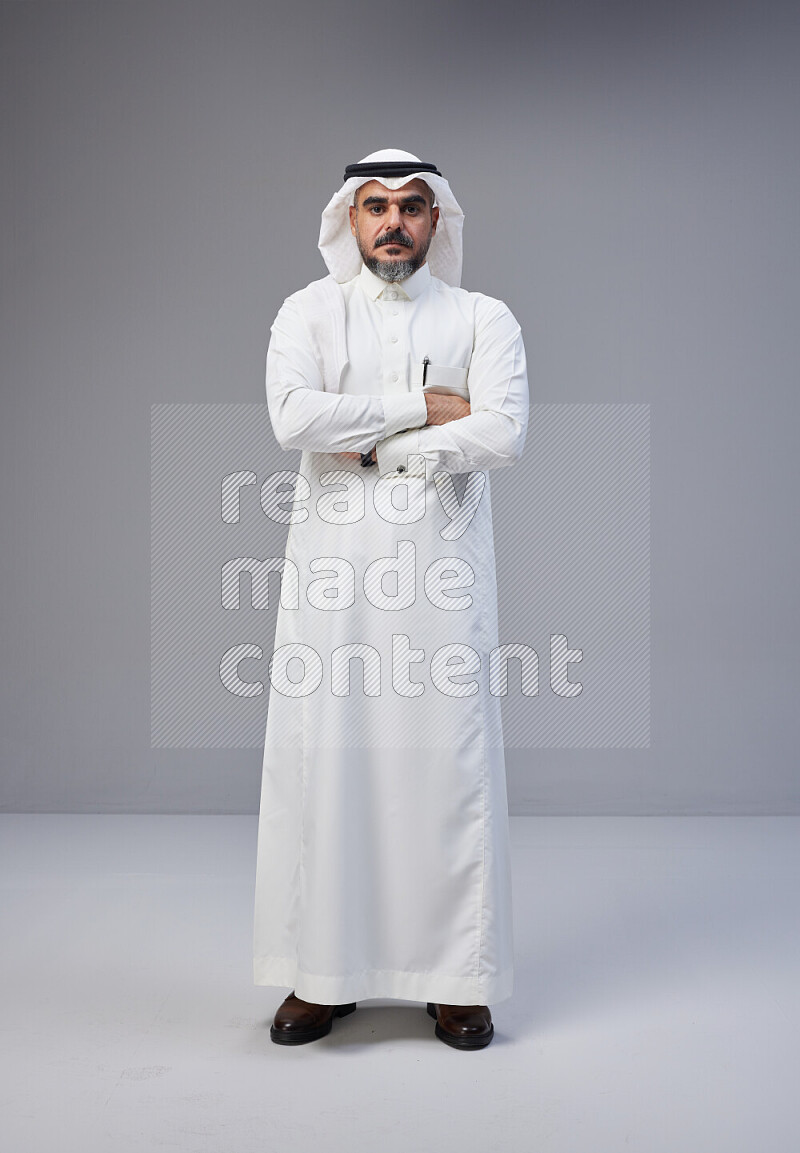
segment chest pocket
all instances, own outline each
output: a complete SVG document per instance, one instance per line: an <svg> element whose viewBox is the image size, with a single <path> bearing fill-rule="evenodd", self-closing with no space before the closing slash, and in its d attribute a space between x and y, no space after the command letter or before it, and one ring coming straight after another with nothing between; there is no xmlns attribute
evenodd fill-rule
<svg viewBox="0 0 800 1153"><path fill-rule="evenodd" d="M428 364L426 373L423 364L418 363L411 366L411 388L459 396L469 401L468 374L468 368L439 365L432 363ZM423 389L423 374L425 378L425 384Z"/></svg>

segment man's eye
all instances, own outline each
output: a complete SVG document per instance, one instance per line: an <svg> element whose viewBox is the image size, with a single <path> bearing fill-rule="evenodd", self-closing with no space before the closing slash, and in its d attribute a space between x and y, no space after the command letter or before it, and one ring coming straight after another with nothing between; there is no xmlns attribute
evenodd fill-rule
<svg viewBox="0 0 800 1153"><path fill-rule="evenodd" d="M418 206L413 205L409 205L405 207L407 212L412 215L416 215L418 211Z"/></svg>
<svg viewBox="0 0 800 1153"><path fill-rule="evenodd" d="M382 211L382 207L378 205L374 205L370 207L371 213L377 215Z"/></svg>

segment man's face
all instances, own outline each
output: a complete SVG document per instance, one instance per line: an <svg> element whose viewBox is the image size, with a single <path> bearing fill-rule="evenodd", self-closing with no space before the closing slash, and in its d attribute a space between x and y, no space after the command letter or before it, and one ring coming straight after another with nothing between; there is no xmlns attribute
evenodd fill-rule
<svg viewBox="0 0 800 1153"><path fill-rule="evenodd" d="M390 190L375 179L357 189L357 205L349 209L351 231L355 238L363 261L369 269L384 280L393 281L405 279L423 265L438 222L439 208L431 208L432 192L421 179L415 179L397 190Z"/></svg>

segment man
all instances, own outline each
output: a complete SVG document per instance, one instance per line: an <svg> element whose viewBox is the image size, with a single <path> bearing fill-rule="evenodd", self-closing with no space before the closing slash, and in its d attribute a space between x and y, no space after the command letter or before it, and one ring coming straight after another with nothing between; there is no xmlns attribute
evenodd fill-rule
<svg viewBox="0 0 800 1153"><path fill-rule="evenodd" d="M404 151L382 150L347 168L344 184L323 212L319 246L331 274L286 299L274 323L267 358L266 392L275 437L282 448L303 450L298 474L276 473L275 504L290 522L270 679L257 852L254 951L254 983L292 987L272 1022L275 1042L294 1045L321 1037L362 998L425 1000L439 1039L459 1049L482 1049L494 1036L489 1003L511 996L513 962L508 816L499 698L490 691L490 651L497 646L496 585L488 470L512 465L522 453L529 415L525 356L519 325L502 302L460 289L462 212L439 169Z"/></svg>

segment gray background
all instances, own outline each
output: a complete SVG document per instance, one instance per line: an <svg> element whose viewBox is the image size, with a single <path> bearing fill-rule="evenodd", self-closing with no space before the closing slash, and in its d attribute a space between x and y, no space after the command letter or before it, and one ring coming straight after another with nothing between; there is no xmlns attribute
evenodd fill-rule
<svg viewBox="0 0 800 1153"><path fill-rule="evenodd" d="M343 165L378 147L402 147L440 163L466 213L464 286L506 299L524 329L534 402L649 402L652 416L652 743L649 749L510 750L508 756L511 812L586 813L799 812L795 574L797 481L798 15L794 5L517 5L320 3L279 10L263 3L7 3L2 6L2 244L0 527L2 577L1 806L16 811L257 812L261 757L256 750L151 750L149 703L149 427L152 402L263 402L263 365L269 326L284 296L326 271L316 249L320 210L339 183Z"/></svg>

